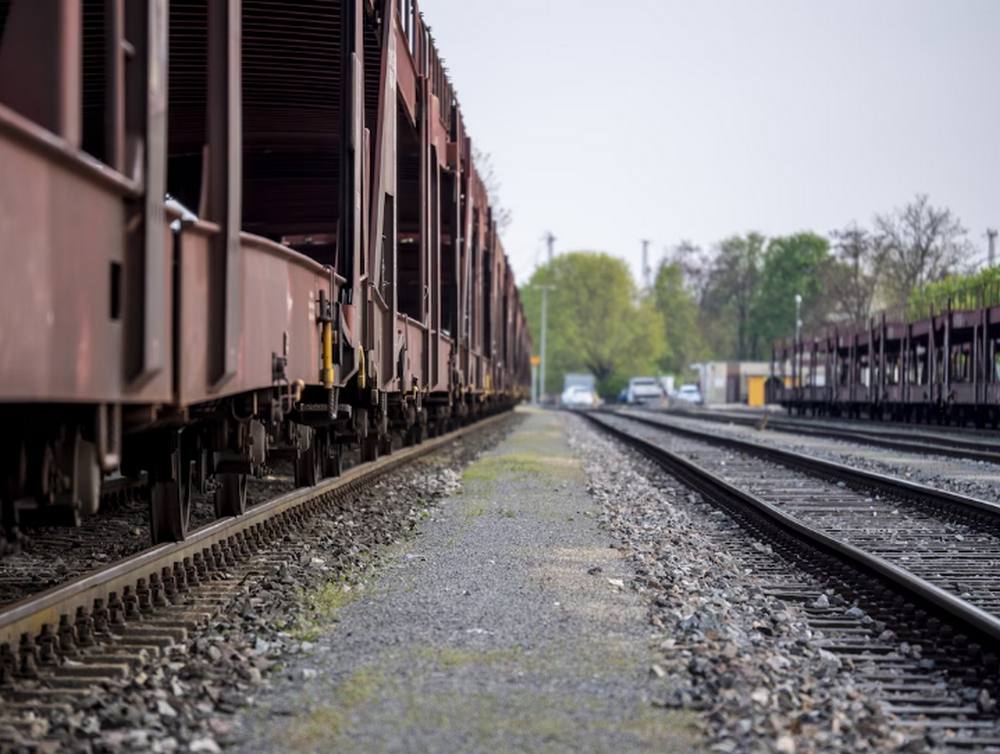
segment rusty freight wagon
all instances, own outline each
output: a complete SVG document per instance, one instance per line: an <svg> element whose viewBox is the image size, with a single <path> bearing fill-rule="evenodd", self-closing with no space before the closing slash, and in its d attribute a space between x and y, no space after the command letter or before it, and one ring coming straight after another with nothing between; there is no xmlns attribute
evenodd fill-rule
<svg viewBox="0 0 1000 754"><path fill-rule="evenodd" d="M345 447L357 444L364 460L392 450L392 438L408 443L512 404L524 393L530 346L524 316L455 94L422 16L413 0L0 0L0 497L5 535L12 540L27 522L72 522L102 505L102 482L110 472L148 481L153 541L182 539L187 530L192 490L213 477L217 515L239 515L246 505L247 478L280 456L292 460L300 486L339 472Z"/></svg>
<svg viewBox="0 0 1000 754"><path fill-rule="evenodd" d="M786 406L789 411L803 414L883 418L907 421L972 423L979 426L1000 424L1000 305L983 305L963 309L953 308L950 303L922 318L909 318L902 314L881 314L862 328L832 326L819 335L774 344L769 401Z"/></svg>

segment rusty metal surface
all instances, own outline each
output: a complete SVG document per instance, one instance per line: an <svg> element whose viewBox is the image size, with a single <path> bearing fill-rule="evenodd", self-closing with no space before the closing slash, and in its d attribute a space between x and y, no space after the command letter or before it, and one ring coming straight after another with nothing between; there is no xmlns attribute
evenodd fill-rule
<svg viewBox="0 0 1000 754"><path fill-rule="evenodd" d="M62 0L58 2L35 2L16 0L10 5L5 24L3 43L0 49L0 101L24 116L55 134L74 147L80 146L82 136L81 113L81 18L81 0Z"/></svg>
<svg viewBox="0 0 1000 754"><path fill-rule="evenodd" d="M124 27L134 51L131 64L126 67L124 83L126 96L124 118L126 134L133 152L123 172L143 184L142 201L127 208L124 308L125 351L124 364L128 379L138 384L169 379L172 342L167 324L171 316L168 306L171 288L164 283L171 277L161 272L172 264L169 239L163 232L166 225L164 198L166 189L167 49L167 0L142 0L125 4Z"/></svg>
<svg viewBox="0 0 1000 754"><path fill-rule="evenodd" d="M240 367L239 353L245 320L242 315L246 292L242 284L245 261L241 246L240 231L242 224L242 70L241 66L242 12L240 0L215 0L209 4L207 57L208 99L214 105L208 109L208 171L207 218L221 227L214 239L214 262L218 269L221 286L213 297L212 322L219 332L211 366L214 380L221 381L233 378Z"/></svg>
<svg viewBox="0 0 1000 754"><path fill-rule="evenodd" d="M383 390L417 389L441 394L506 388L524 381L528 333L455 94L416 1L377 0L369 13L363 0L329 2L261 0L135 0L89 4L81 17L79 0L48 5L13 0L0 57L0 72L29 61L21 80L0 76L0 240L6 276L0 282L0 401L139 403L177 408L274 385L272 356L288 356L286 379L317 385L320 356L315 304L319 290L340 304L347 354L339 377L357 373L356 345L366 349ZM168 186L201 219L185 222L175 246L162 199ZM57 30L40 45L27 44L26 31L41 26ZM279 244L289 238L315 262ZM404 191L414 203L399 207Z"/></svg>
<svg viewBox="0 0 1000 754"><path fill-rule="evenodd" d="M429 379L426 369L425 350L425 341L427 334L427 327L403 315L399 315L399 323L402 334L403 351L405 362L403 366L402 378L400 388L404 392L411 390L415 387L422 389L428 385Z"/></svg>
<svg viewBox="0 0 1000 754"><path fill-rule="evenodd" d="M14 119L5 120L11 131L0 126L0 240L3 245L0 291L0 401L119 402L169 400L169 369L139 386L132 384L126 373L123 315L127 290L120 288L118 319L112 317L113 264L123 270L126 260L124 199L134 196L133 183L105 174L86 158L75 158L68 148L52 143L50 139L19 129L19 138L11 138ZM163 296L169 295L172 276L170 260L163 256L154 276ZM157 337L164 343L171 342L170 318L161 317L154 321ZM169 243L169 230L162 219L158 230L163 244Z"/></svg>
<svg viewBox="0 0 1000 754"><path fill-rule="evenodd" d="M313 260L268 240L249 234L241 234L242 310L239 315L245 325L238 345L234 372L229 380L219 381L213 369L213 347L221 338L220 323L208 316L224 282L212 258L221 248L212 241L222 231L210 223L200 222L181 232L181 294L178 405L188 405L273 385L272 355L287 358L285 372L288 382L317 383L320 371L319 331L316 320L316 303L321 289L329 299L335 297L329 272Z"/></svg>

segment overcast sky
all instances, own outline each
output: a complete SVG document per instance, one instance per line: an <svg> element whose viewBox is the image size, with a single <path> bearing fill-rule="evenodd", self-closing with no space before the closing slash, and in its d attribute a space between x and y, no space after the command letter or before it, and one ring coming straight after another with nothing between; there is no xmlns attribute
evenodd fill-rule
<svg viewBox="0 0 1000 754"><path fill-rule="evenodd" d="M1000 224L1000 0L420 0L457 90L473 142L491 153L513 221L503 240L521 283L544 258L543 234L550 228L557 237L556 250L600 249L627 258L638 273L641 238L651 238L654 262L665 247L686 238L708 247L726 235L756 230L772 236L807 229L825 233L854 220L867 224L874 212L892 210L920 191L956 211L981 256L985 257L985 229Z"/></svg>

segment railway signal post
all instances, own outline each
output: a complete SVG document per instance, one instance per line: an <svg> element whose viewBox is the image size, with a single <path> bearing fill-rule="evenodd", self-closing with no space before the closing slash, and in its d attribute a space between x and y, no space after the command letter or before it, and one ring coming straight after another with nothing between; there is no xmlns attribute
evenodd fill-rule
<svg viewBox="0 0 1000 754"><path fill-rule="evenodd" d="M533 355L530 357L531 371L531 398L533 404L538 404L539 400L538 369L541 359L539 355Z"/></svg>

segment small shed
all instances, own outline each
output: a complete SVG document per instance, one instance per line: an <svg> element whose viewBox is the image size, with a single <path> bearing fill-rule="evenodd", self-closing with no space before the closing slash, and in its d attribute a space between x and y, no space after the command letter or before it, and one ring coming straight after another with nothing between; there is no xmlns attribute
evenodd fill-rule
<svg viewBox="0 0 1000 754"><path fill-rule="evenodd" d="M701 390L706 405L733 404L741 403L756 406L764 406L764 385L770 373L770 363L753 361L721 361L702 364L700 372Z"/></svg>

